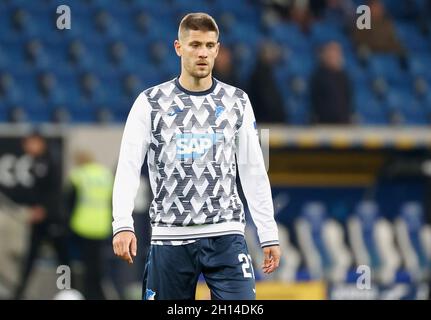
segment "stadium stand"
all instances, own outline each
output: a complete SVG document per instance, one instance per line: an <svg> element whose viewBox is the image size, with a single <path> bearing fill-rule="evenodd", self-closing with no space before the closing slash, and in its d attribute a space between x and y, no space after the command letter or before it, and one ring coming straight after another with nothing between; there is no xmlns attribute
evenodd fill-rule
<svg viewBox="0 0 431 320"><path fill-rule="evenodd" d="M106 121L115 123L123 120L134 97L142 89L178 75L177 59L170 47L176 36L176 26L183 13L190 11L208 11L219 21L222 29L221 41L227 45L234 47L242 81L246 80L252 69L260 40L265 37L274 41L282 46L286 57L279 66L280 84L283 89L288 124L299 125L309 124L309 87L302 84L299 97L296 90L289 90L289 83L306 84L317 58L313 53L320 45L333 39L342 45L348 70L353 79L356 95L355 111L360 124L391 124L425 125L431 122L430 93L420 94L431 85L431 49L429 36L415 19L425 5L425 1L414 1L404 10L390 1L383 1L394 20L396 33L407 51L405 66L400 65L396 57L389 54L371 54L365 64L361 64L344 25L323 14L311 27L309 33L305 33L294 22L275 19L269 23L264 20L265 4L259 1L180 1L161 0L155 1L122 0L115 3L93 0L75 0L72 7L73 27L69 30L58 30L54 27L56 7L62 3L55 0L43 0L36 5L21 1L6 1L1 3L0 24L0 34L1 122L15 121L12 116L14 108L19 104L24 118L37 122L54 122L58 120L57 107L60 103L70 116L61 118L65 122L74 123ZM41 95L38 76L42 72L55 75L55 92L62 92L62 97ZM88 74L98 82L89 98L87 91L78 85L81 74ZM126 91L117 80L127 76L134 77L139 84L133 92ZM98 116L96 111L102 106L105 116ZM41 110L43 116L36 115L35 110ZM373 90L368 83L376 82Z"/></svg>

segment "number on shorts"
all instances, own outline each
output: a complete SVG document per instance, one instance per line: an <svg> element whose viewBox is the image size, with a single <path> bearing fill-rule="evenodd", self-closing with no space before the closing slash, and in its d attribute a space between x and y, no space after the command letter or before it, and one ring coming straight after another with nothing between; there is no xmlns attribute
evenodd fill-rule
<svg viewBox="0 0 431 320"><path fill-rule="evenodd" d="M245 278L253 278L254 276L253 268L251 263L251 259L250 255L247 255L243 253L242 253L238 255L238 259L241 263L242 261L242 269L244 277ZM251 272L247 271L250 269L248 268L251 268Z"/></svg>

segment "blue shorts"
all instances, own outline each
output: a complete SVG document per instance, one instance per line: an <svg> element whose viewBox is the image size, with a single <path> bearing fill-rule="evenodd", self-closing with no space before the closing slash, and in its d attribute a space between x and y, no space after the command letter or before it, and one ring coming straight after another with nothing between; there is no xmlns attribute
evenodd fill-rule
<svg viewBox="0 0 431 320"><path fill-rule="evenodd" d="M225 235L221 236L200 239L190 244L176 246L168 245L152 245L148 255L144 273L143 286L143 300L191 300L195 299L196 286L200 275L202 273L211 292L211 299L218 300L255 300L255 279L251 260L244 237L240 235Z"/></svg>

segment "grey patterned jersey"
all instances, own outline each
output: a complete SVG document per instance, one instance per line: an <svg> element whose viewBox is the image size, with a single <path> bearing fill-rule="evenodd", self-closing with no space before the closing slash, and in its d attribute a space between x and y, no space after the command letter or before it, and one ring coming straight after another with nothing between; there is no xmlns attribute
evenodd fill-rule
<svg viewBox="0 0 431 320"><path fill-rule="evenodd" d="M135 102L129 115L124 132L117 171L113 197L114 233L123 230L134 230L131 214L133 210L133 201L138 184L140 167L146 154L147 155L151 187L154 197L150 207L150 213L152 228L152 240L154 244L188 243L192 239L228 234L243 234L245 225L244 209L238 194L236 184L236 158L247 158L246 153L258 161L254 175L251 169L252 165L238 163L244 191L254 220L261 233L261 243L274 243L278 241L277 230L273 216L273 208L270 188L262 157L252 108L247 96L243 91L214 79L210 89L200 92L191 92L183 88L177 79L169 81L144 91ZM252 148L251 152L246 150L247 142L251 142Z"/></svg>
<svg viewBox="0 0 431 320"><path fill-rule="evenodd" d="M150 209L150 217L154 226L189 226L233 221L244 222L243 206L238 196L236 185L235 140L237 130L241 125L245 102L244 92L240 90L217 81L211 93L207 95L194 96L182 91L174 80L145 91L151 110L152 135L148 153L148 161L150 172L150 180L154 182L155 196Z"/></svg>

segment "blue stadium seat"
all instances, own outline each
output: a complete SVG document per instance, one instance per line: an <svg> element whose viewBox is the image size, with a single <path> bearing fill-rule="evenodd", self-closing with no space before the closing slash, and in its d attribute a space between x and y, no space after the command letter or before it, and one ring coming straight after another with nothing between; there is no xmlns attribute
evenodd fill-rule
<svg viewBox="0 0 431 320"><path fill-rule="evenodd" d="M427 119L426 111L424 110L422 106L415 98L412 93L402 89L398 88L391 88L387 100L387 105L390 111L400 114L402 123L410 125L424 125L429 124L429 119Z"/></svg>
<svg viewBox="0 0 431 320"><path fill-rule="evenodd" d="M429 53L412 53L409 57L408 61L409 71L411 75L416 76L423 76L429 79L431 79L431 54Z"/></svg>
<svg viewBox="0 0 431 320"><path fill-rule="evenodd" d="M308 100L304 98L296 97L284 94L285 105L284 105L286 116L287 117L286 122L292 125L305 125L309 124L310 120L309 108L309 104Z"/></svg>
<svg viewBox="0 0 431 320"><path fill-rule="evenodd" d="M289 58L288 63L287 72L291 75L295 75L307 78L311 75L316 66L316 62L315 57L308 52L300 51L294 51Z"/></svg>
<svg viewBox="0 0 431 320"><path fill-rule="evenodd" d="M232 1L230 0L220 0L218 1L214 1L213 4L216 12L229 12L234 14L238 21L249 23L255 25L259 18L259 8L255 4L245 0Z"/></svg>
<svg viewBox="0 0 431 320"><path fill-rule="evenodd" d="M426 10L426 0L418 0L402 1L384 0L383 2L385 6L386 10L392 16L396 18L396 20L413 20L419 15L420 15L423 10Z"/></svg>
<svg viewBox="0 0 431 320"><path fill-rule="evenodd" d="M316 279L323 278L326 270L330 268L331 262L331 258L324 241L323 236L323 231L322 231L326 218L327 220L326 209L322 203L313 203L305 204L300 218L296 225L296 231L300 248L305 256L305 260L308 261L308 268L312 277ZM306 250L306 242L310 245L315 250ZM305 238L306 234L309 241L301 240L301 236ZM315 254L315 259L308 258L308 256ZM299 223L303 224L302 229ZM314 259L315 263L311 263Z"/></svg>
<svg viewBox="0 0 431 320"><path fill-rule="evenodd" d="M369 67L368 69L370 74L375 78L382 77L390 82L402 81L402 79L406 77L406 75L401 68L400 64L399 59L396 55L388 54L373 54L369 59Z"/></svg>
<svg viewBox="0 0 431 320"><path fill-rule="evenodd" d="M52 118L52 110L50 109L48 104L44 101L40 99L32 99L24 102L21 105L26 113L31 119L32 123L46 123L51 122Z"/></svg>
<svg viewBox="0 0 431 320"><path fill-rule="evenodd" d="M309 40L301 31L297 24L291 23L280 23L275 25L270 28L270 37L276 41L281 44L287 45L291 48L296 51L307 52L305 51L311 52L311 44Z"/></svg>
<svg viewBox="0 0 431 320"><path fill-rule="evenodd" d="M350 43L349 39L342 31L339 27L335 25L322 20L311 25L310 39L314 44L318 46L330 41L335 41L339 43L344 47L350 47Z"/></svg>
<svg viewBox="0 0 431 320"><path fill-rule="evenodd" d="M17 39L10 41L2 41L2 45L5 49L5 55L4 60L9 63L3 67L6 69L20 71L21 71L27 67L24 46L24 41Z"/></svg>
<svg viewBox="0 0 431 320"><path fill-rule="evenodd" d="M427 114L428 118L430 118L431 116L431 92L428 92L425 96L422 103L423 108Z"/></svg>
<svg viewBox="0 0 431 320"><path fill-rule="evenodd" d="M249 81L251 74L253 73L256 62L256 57L257 55L256 48L243 42L237 44L233 46L234 61L238 73L239 81L245 84Z"/></svg>
<svg viewBox="0 0 431 320"><path fill-rule="evenodd" d="M357 88L380 76L386 79L391 94L383 105L371 95L363 94L361 89L355 101L356 109L364 124L387 124L386 108L401 115L405 124L425 124L431 112L431 101L426 94L417 102L411 94L411 79L403 72L394 56L381 55L371 56L369 68L364 70L358 62L349 39L342 31L339 24L324 19L313 24L309 35L303 33L295 23L277 23L265 30L257 22L261 17L261 4L244 0L204 1L197 5L194 0L171 1L123 0L114 2L106 0L76 1L70 6L72 11L72 30L59 31L55 27L56 7L64 2L60 0L38 1L14 0L0 3L0 70L11 74L15 80L8 90L3 103L18 103L32 95L36 100L40 95L37 89L35 79L38 72L55 72L58 81L54 95L48 97L46 102L50 104L68 103L77 106L84 100L75 73L90 72L100 77L105 85L96 89L95 96L87 101L95 109L97 104L112 101L124 99L119 77L126 72L136 74L141 81L139 85L143 88L165 81L179 73L179 60L174 54L171 46L176 37L179 18L187 11L207 11L220 21L221 15L227 13L233 16L233 25L231 31L222 33L221 40L234 46L236 64L242 81L247 81L255 63L257 45L267 30L271 38L286 48L283 63L278 68L281 85L293 78L298 78L306 84L316 64L316 58L312 51L316 46L329 40L336 40L342 44L346 58L346 68ZM411 53L408 59L409 76L422 77L427 81L431 81L431 46L414 24L407 20L400 20L395 23L398 34ZM282 89L291 124L308 124L308 98L307 85L302 92ZM424 7L425 0L413 0L408 7L384 0L390 11L405 18ZM115 65L110 59L108 48L114 41L121 41L127 49L123 59ZM25 53L25 43L36 38L43 44L33 65L28 62ZM168 46L167 53L157 65L150 60L150 45L158 41ZM76 64L69 63L68 46L74 39L84 43L84 50ZM97 31L95 18L99 12L105 12L108 16L106 32ZM135 18L142 11L150 18L146 31L142 32L137 29ZM11 17L20 9L24 15L22 31L14 30ZM74 119L90 119L78 112L76 107ZM114 110L114 118L119 113L118 120L125 115L122 111ZM358 103L365 98L370 103ZM397 98L392 94L399 90ZM105 89L112 86L112 90Z"/></svg>
<svg viewBox="0 0 431 320"><path fill-rule="evenodd" d="M344 66L345 70L349 75L353 83L361 83L370 82L370 77L366 69L365 68L361 66L356 56L352 52L348 51L347 50L344 54Z"/></svg>
<svg viewBox="0 0 431 320"><path fill-rule="evenodd" d="M402 43L412 52L429 52L430 48L431 48L430 44L423 35L421 35L418 27L412 21L411 23L407 22L402 22L396 21L395 26L397 33Z"/></svg>
<svg viewBox="0 0 431 320"><path fill-rule="evenodd" d="M59 97L56 102L57 104L74 105L78 104L81 96L81 93L79 87L78 79L76 75L72 73L65 74L56 72L56 91Z"/></svg>
<svg viewBox="0 0 431 320"><path fill-rule="evenodd" d="M400 249L404 264L412 279L419 282L427 279L430 275L429 267L431 266L431 257L427 255L425 233L430 231L425 228L423 209L420 203L416 202L408 202L403 205L399 215L395 222L396 228L397 241L400 245Z"/></svg>
<svg viewBox="0 0 431 320"><path fill-rule="evenodd" d="M373 271L372 280L382 284L390 284L394 282L401 263L401 259L395 245L394 238L393 227L389 221L381 216L378 205L373 201L363 201L358 204L354 212L349 218L347 223L349 240L354 254L356 265L368 265Z"/></svg>
<svg viewBox="0 0 431 320"><path fill-rule="evenodd" d="M2 123L7 122L8 118L7 116L7 112L6 105L0 101L0 123Z"/></svg>
<svg viewBox="0 0 431 320"><path fill-rule="evenodd" d="M356 113L359 117L360 124L365 125L385 125L389 123L387 111L383 107L383 106L370 91L363 87L357 87L354 94L354 108Z"/></svg>
<svg viewBox="0 0 431 320"><path fill-rule="evenodd" d="M4 72L0 72L0 76L1 78L2 84L4 87L4 96L3 98L5 103L8 104L17 103L22 97L23 96L20 89L19 88L16 83L16 80L14 76L11 72L6 71Z"/></svg>
<svg viewBox="0 0 431 320"><path fill-rule="evenodd" d="M230 34L231 40L235 42L235 43L240 42L256 47L259 43L262 37L260 31L255 25L251 25L243 23L236 23L234 28L231 30Z"/></svg>
<svg viewBox="0 0 431 320"><path fill-rule="evenodd" d="M102 71L110 67L112 65L111 64L108 51L108 43L98 44L90 43L86 43L87 52L88 58L90 61L90 65L86 66L91 70L98 71Z"/></svg>
<svg viewBox="0 0 431 320"><path fill-rule="evenodd" d="M299 246L304 257L305 263L312 279L325 279L333 282L344 281L351 263L351 255L344 241L343 229L339 223L327 216L326 209L323 203L317 202L309 202L304 205L301 215L297 220L295 224L296 234Z"/></svg>
<svg viewBox="0 0 431 320"><path fill-rule="evenodd" d="M90 123L96 121L96 112L95 108L92 107L92 105L84 102L80 102L76 104L67 104L68 110L70 111L71 121L76 122Z"/></svg>
<svg viewBox="0 0 431 320"><path fill-rule="evenodd" d="M32 99L36 99L40 98L40 94L37 87L36 79L35 75L31 72L26 72L24 73L17 74L14 76L15 80L15 84L20 92L20 96L18 98L17 103L25 103L32 100Z"/></svg>

